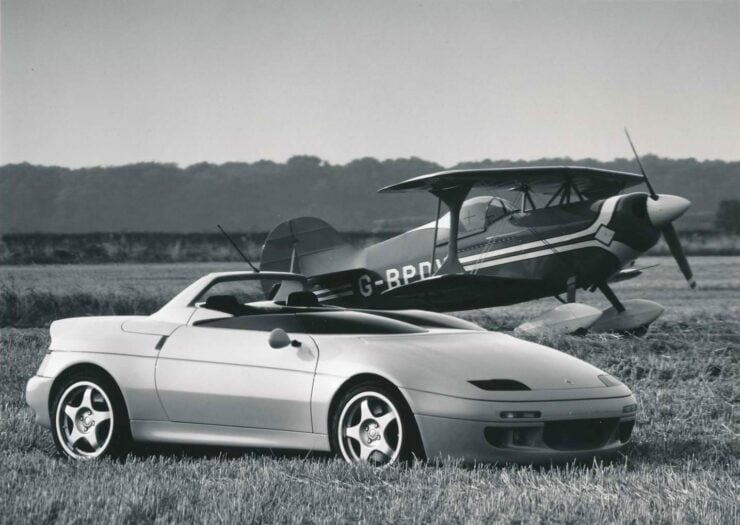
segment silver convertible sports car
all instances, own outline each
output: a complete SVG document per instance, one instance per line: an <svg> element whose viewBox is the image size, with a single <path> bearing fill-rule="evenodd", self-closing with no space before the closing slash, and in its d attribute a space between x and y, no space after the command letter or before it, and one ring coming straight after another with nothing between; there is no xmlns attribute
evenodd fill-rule
<svg viewBox="0 0 740 525"><path fill-rule="evenodd" d="M320 306L303 275L274 272L213 273L198 279L151 316L86 317L60 320L51 325L51 346L35 376L27 383L26 396L39 424L50 428L60 453L77 460L124 453L133 442L147 442L332 451L350 462L363 461L384 465L413 457L453 457L469 462L556 462L613 453L629 441L638 405L630 390L615 378L584 362L553 349L482 328L452 316L416 310L367 312Z"/></svg>

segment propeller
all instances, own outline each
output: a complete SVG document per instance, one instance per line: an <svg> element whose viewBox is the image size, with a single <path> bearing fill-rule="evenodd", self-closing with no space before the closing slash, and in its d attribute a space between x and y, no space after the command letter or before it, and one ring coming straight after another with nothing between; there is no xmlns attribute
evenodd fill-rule
<svg viewBox="0 0 740 525"><path fill-rule="evenodd" d="M650 193L650 197L654 200L658 200L658 196L650 182L642 164L639 156L634 146L628 131L626 127L624 129L628 141L632 150L641 172L645 183Z"/></svg>
<svg viewBox="0 0 740 525"><path fill-rule="evenodd" d="M677 196L657 194L650 182L629 134L628 129L624 128L625 133L646 185L652 202L648 201L647 206L648 215L653 225L659 228L672 254L689 285L693 290L696 286L692 271L672 222L684 213L690 205L689 200Z"/></svg>

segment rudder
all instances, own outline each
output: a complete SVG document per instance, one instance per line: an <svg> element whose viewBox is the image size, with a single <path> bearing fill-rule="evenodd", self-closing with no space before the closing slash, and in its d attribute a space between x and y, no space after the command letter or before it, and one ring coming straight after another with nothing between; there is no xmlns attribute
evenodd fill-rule
<svg viewBox="0 0 740 525"><path fill-rule="evenodd" d="M260 269L267 271L290 271L303 274L309 277L356 268L355 264L359 251L352 247L331 225L320 219L312 217L300 217L283 222L276 226L269 234L262 249Z"/></svg>

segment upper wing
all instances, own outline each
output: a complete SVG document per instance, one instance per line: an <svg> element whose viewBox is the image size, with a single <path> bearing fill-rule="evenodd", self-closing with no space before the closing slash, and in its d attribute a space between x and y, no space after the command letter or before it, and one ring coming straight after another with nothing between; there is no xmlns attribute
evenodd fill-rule
<svg viewBox="0 0 740 525"><path fill-rule="evenodd" d="M555 193L566 181L575 187L584 197L591 199L602 198L619 193L622 189L642 183L644 178L639 174L585 167L569 166L560 166L546 167L530 167L487 169L452 170L423 175L382 188L378 192L433 191L447 190L459 187L470 187L477 186L498 189L521 189L526 187L531 193L550 194Z"/></svg>

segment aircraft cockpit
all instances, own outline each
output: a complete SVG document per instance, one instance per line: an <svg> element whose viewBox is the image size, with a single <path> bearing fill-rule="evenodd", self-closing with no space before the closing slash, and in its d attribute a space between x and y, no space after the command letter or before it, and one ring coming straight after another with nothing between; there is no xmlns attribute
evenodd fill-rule
<svg viewBox="0 0 740 525"><path fill-rule="evenodd" d="M484 231L493 223L516 210L516 209L510 202L505 199L488 195L475 197L466 200L461 207L458 238L463 238ZM449 212L440 218L437 242L442 243L448 241L449 229ZM433 227L434 223L429 224Z"/></svg>
<svg viewBox="0 0 740 525"><path fill-rule="evenodd" d="M469 199L465 201L461 209L460 216L460 234L470 234L484 230L486 227L509 213L514 209L512 205L501 198L488 196L480 196Z"/></svg>

